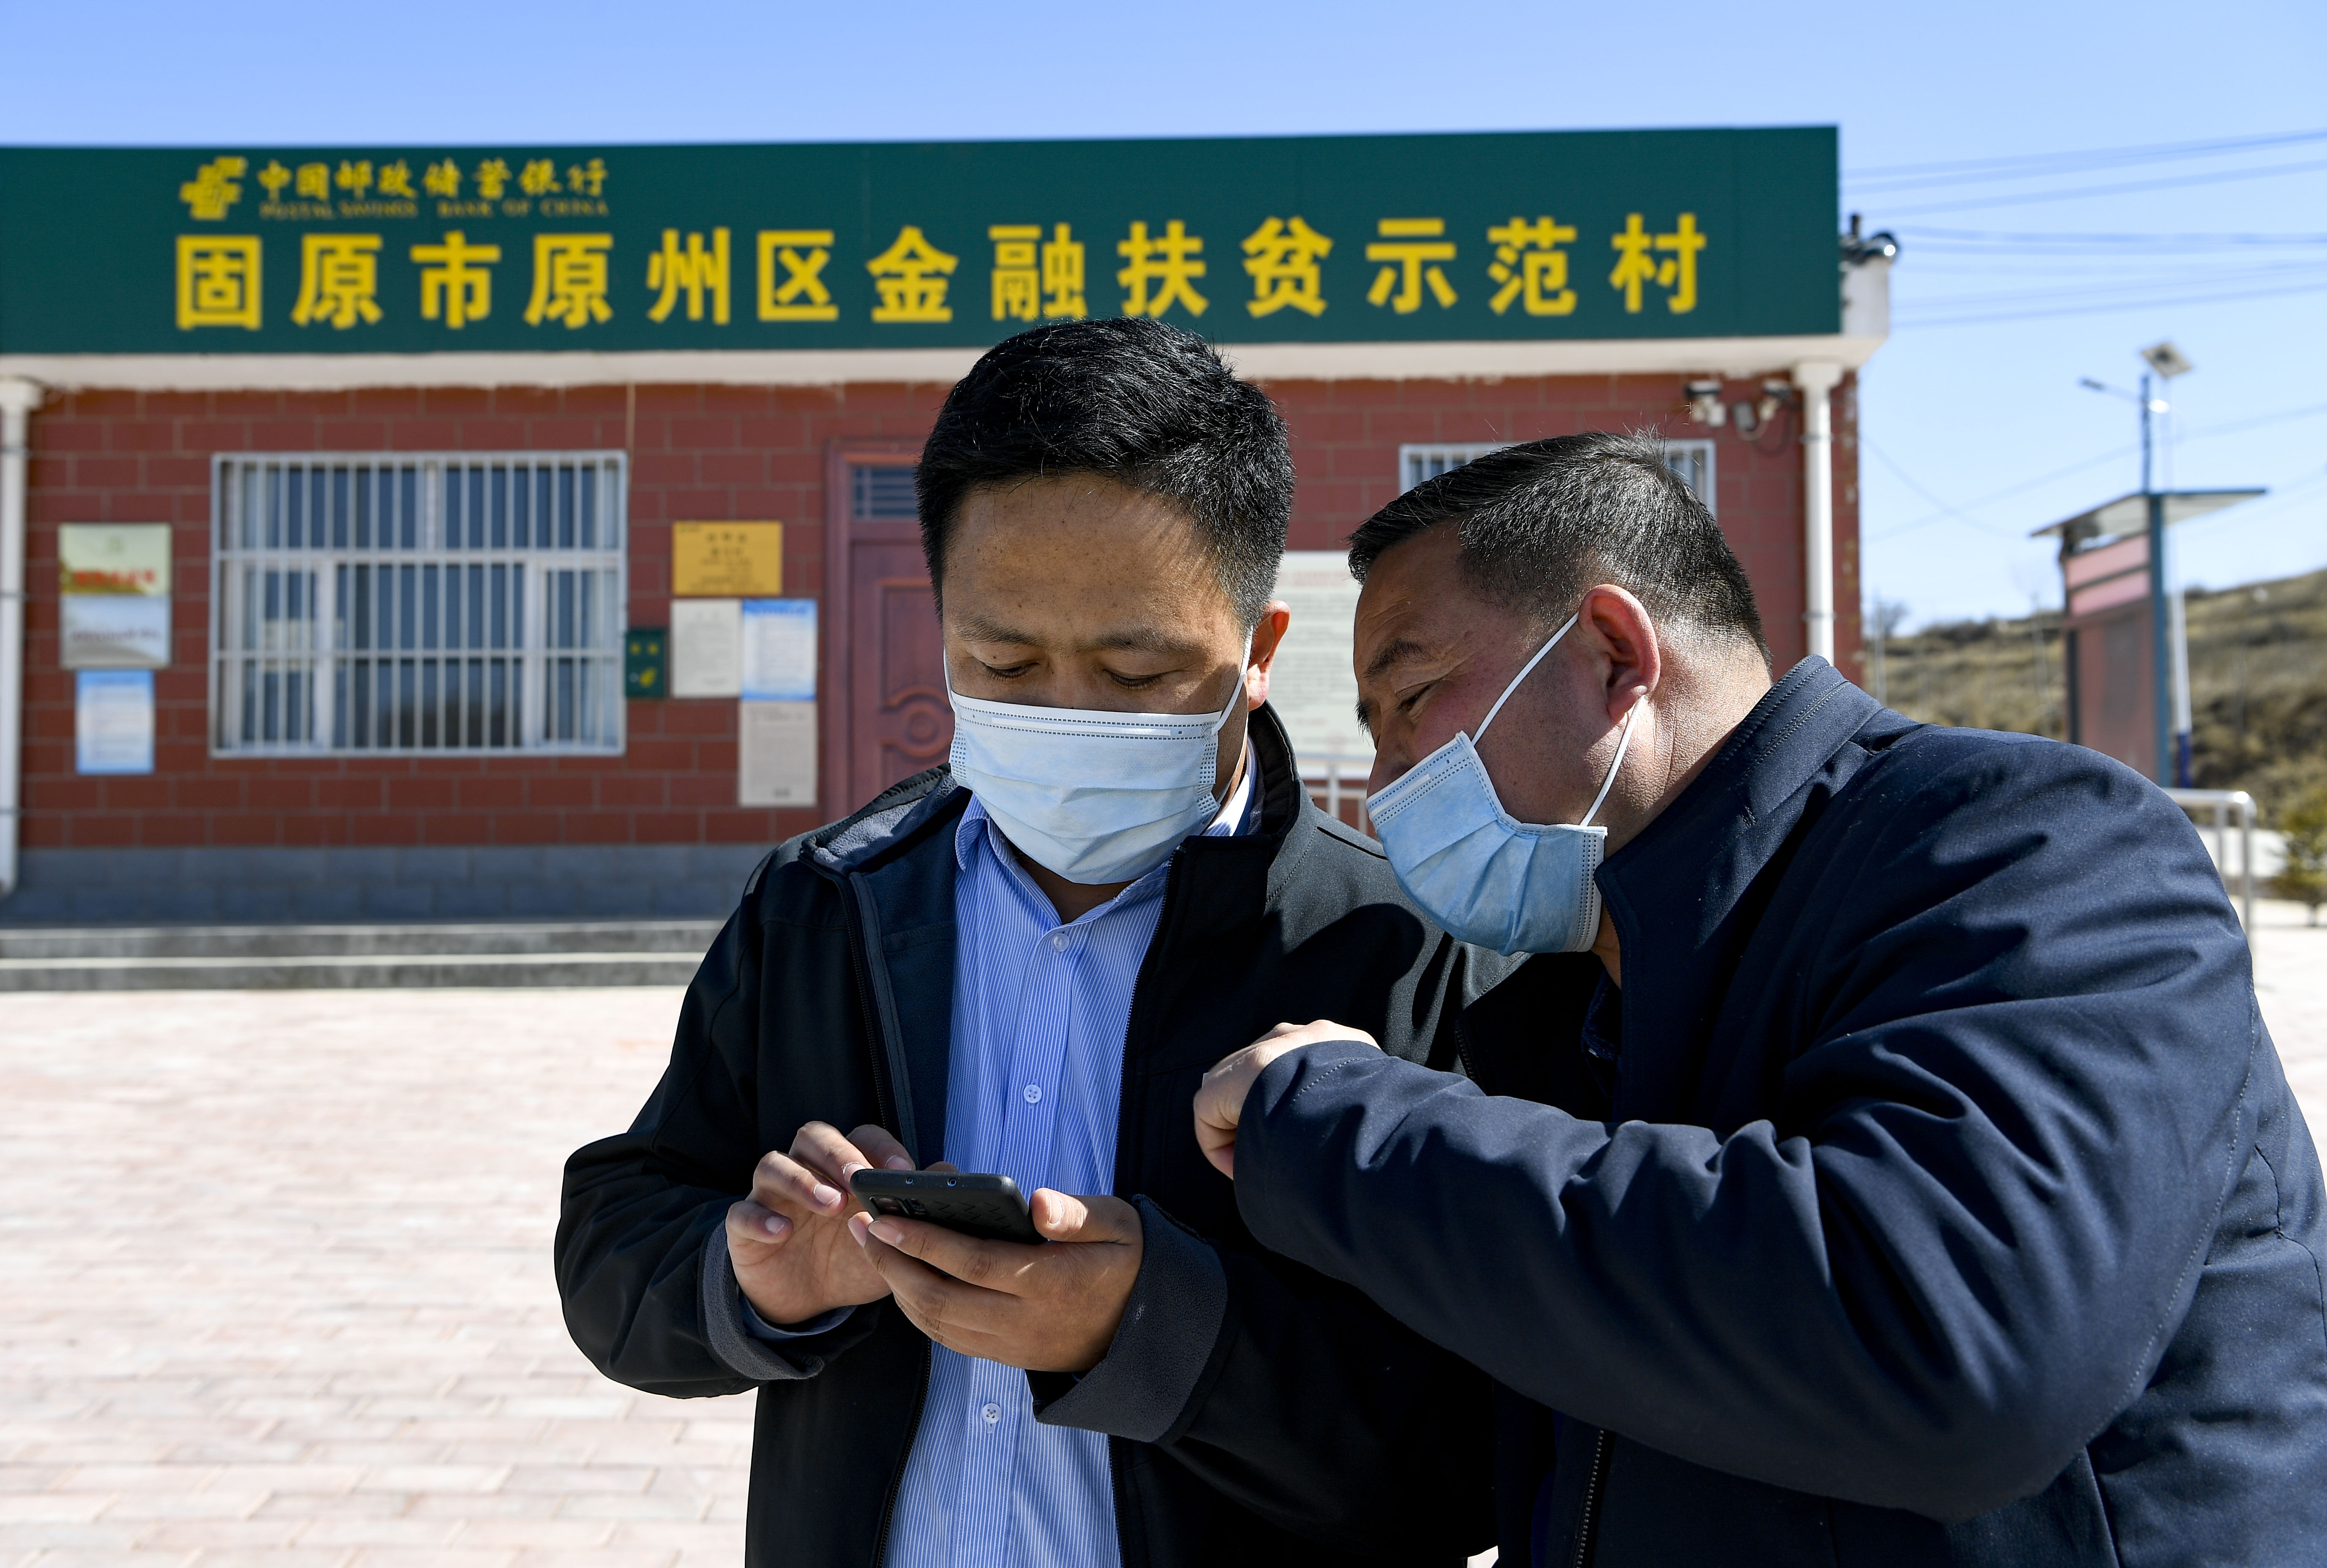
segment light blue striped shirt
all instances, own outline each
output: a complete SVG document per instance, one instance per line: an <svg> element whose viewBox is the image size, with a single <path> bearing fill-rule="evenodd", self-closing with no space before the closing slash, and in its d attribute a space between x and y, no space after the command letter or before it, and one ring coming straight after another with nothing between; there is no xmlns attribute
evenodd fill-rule
<svg viewBox="0 0 2327 1568"><path fill-rule="evenodd" d="M1112 1191L1125 1040L1136 976L1159 920L1169 862L1138 879L1108 902L1065 926L975 798L958 826L957 955L944 1157L966 1171L1005 1172L1029 1196L1040 1186L1080 1195ZM901 1484L887 1555L888 1568L1087 1568L1120 1563L1106 1436L1036 1423L1023 1372L936 1345L924 1410ZM1215 836L1251 831L1254 763L1248 747L1241 783L1206 834Z"/></svg>

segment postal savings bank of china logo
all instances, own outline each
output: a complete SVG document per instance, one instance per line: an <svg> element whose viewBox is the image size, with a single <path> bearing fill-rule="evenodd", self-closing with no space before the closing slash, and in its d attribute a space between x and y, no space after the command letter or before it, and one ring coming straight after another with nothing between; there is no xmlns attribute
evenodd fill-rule
<svg viewBox="0 0 2327 1568"><path fill-rule="evenodd" d="M298 329L358 332L402 308L450 334L494 314L497 281L526 262L447 224L490 217L584 222L610 216L605 160L488 157L474 160L343 157L296 164L220 154L202 163L177 191L192 230L176 238L177 328L259 330L266 320L262 263L267 224L378 223L377 230L293 231L276 242L298 244L299 285L286 319ZM1364 239L1364 306L1397 316L1452 310L1471 292L1496 315L1568 316L1580 299L1571 267L1578 225L1517 215L1466 238L1439 217L1379 216ZM618 305L613 234L585 228L533 232L523 322L580 331L640 307L646 321L732 322L733 231L718 226L706 232L664 229L643 269L644 294ZM995 222L985 227L991 257L984 303L996 322L1083 318L1088 313L1085 243L1066 222ZM1130 220L1114 248L1121 314L1162 317L1174 309L1192 323L1212 306L1205 239L1179 218ZM1657 297L1675 315L1697 308L1698 257L1709 242L1692 211L1679 211L1668 230L1633 212L1606 241L1616 260L1604 283L1626 313L1637 314ZM1262 216L1239 244L1249 295L1239 302L1253 319L1289 310L1317 319L1330 308L1322 265L1337 243L1299 214ZM759 322L836 322L841 313L826 275L836 245L834 229L804 227L756 229L752 248ZM869 321L875 325L951 322L959 253L940 248L920 226L905 223L887 247L862 262L872 285ZM414 265L416 297L398 303L381 298L379 257L393 245ZM261 233L222 233L238 216L256 219Z"/></svg>

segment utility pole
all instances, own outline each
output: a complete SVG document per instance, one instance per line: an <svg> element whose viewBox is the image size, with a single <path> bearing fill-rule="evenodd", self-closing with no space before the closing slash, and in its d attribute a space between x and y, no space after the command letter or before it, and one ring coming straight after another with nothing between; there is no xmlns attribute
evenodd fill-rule
<svg viewBox="0 0 2327 1568"><path fill-rule="evenodd" d="M2145 501L2149 594L2151 611L2154 705L2158 748L2156 779L2187 787L2187 737L2175 735L2172 647L2172 616L2167 590L2165 498L2154 483L2153 374L2145 369L2140 379L2139 400L2141 426L2142 491Z"/></svg>

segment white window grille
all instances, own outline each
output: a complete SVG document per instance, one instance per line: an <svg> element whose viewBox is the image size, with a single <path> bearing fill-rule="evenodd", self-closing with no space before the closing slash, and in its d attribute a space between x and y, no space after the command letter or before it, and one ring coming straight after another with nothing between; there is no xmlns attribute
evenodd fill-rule
<svg viewBox="0 0 2327 1568"><path fill-rule="evenodd" d="M1717 512L1715 476L1715 443L1710 440L1664 441L1663 445L1668 464L1710 511Z"/></svg>
<svg viewBox="0 0 2327 1568"><path fill-rule="evenodd" d="M1495 443L1450 445L1404 444L1398 449L1402 491L1512 443ZM1662 442L1668 463L1709 509L1717 513L1715 480L1715 443L1708 439Z"/></svg>
<svg viewBox="0 0 2327 1568"><path fill-rule="evenodd" d="M625 613L626 468L621 453L237 454L214 459L213 527L212 751L231 756L620 752L623 744L621 642Z"/></svg>
<svg viewBox="0 0 2327 1568"><path fill-rule="evenodd" d="M1398 449L1402 492L1511 443L1506 443L1446 445L1405 444Z"/></svg>

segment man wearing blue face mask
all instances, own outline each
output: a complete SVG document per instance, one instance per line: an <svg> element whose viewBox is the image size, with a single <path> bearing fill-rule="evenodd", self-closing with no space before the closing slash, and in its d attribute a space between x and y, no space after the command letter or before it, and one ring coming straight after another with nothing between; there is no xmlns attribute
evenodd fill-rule
<svg viewBox="0 0 2327 1568"><path fill-rule="evenodd" d="M1504 1564L2122 1565L2327 1563L2327 1209L2317 1157L2256 1007L2246 945L2220 881L2186 817L2147 782L2098 753L2032 737L1921 726L1883 708L1814 657L1772 685L1752 594L1716 526L1648 441L1594 434L1505 450L1408 492L1354 536L1361 707L1379 746L1370 806L1388 855L1415 901L1457 936L1532 958L1457 1019L1468 1081L1383 1056L1345 1023L1288 1025L1220 1064L1196 1098L1196 1128L1258 1239L1352 1284L1498 1380L1497 1510Z"/></svg>
<svg viewBox="0 0 2327 1568"><path fill-rule="evenodd" d="M668 1074L630 1132L582 1149L569 1163L556 1263L573 1336L609 1377L668 1395L759 1390L748 1539L751 1563L962 1568L1458 1563L1490 1535L1487 1382L1349 1289L1253 1246L1224 1182L1185 1136L1186 1102L1210 1063L1287 1013L1353 1015L1394 1054L1451 1062L1443 1030L1475 964L1500 970L1425 923L1371 842L1312 806L1266 695L1287 609L1270 600L1293 497L1285 430L1267 400L1196 338L1149 321L1115 319L1039 328L995 348L950 393L916 474L956 727L951 760L770 856L689 990ZM853 1171L937 1165L1009 1175L1031 1200L1041 1245L976 1240L927 1224L865 1215L848 1192Z"/></svg>

